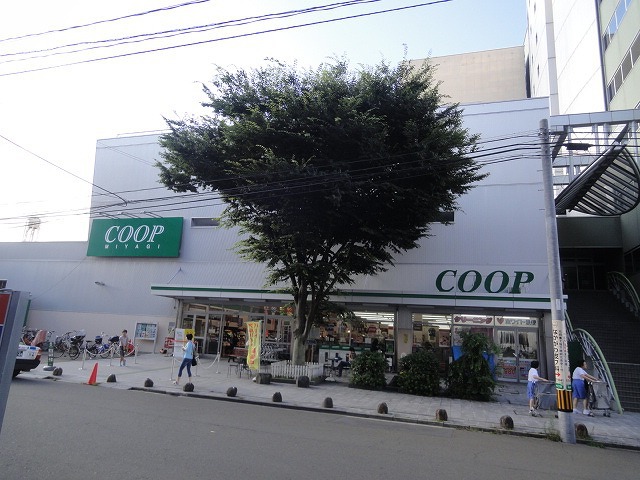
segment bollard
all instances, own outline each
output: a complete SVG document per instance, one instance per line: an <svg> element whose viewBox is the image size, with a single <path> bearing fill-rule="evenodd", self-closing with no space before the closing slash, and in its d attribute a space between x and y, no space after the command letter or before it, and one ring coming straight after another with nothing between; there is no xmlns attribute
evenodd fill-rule
<svg viewBox="0 0 640 480"><path fill-rule="evenodd" d="M46 345L47 355L47 366L43 367L44 372L45 371L53 371L55 367L54 366L54 355L53 342L49 341ZM44 352L44 347L43 350Z"/></svg>
<svg viewBox="0 0 640 480"><path fill-rule="evenodd" d="M500 418L500 426L505 429L509 430L513 430L514 426L514 423L512 417L507 415L505 415Z"/></svg>
<svg viewBox="0 0 640 480"><path fill-rule="evenodd" d="M580 439L587 439L590 437L589 434L588 429L585 424L580 423L576 423L575 425L575 429L576 437Z"/></svg>

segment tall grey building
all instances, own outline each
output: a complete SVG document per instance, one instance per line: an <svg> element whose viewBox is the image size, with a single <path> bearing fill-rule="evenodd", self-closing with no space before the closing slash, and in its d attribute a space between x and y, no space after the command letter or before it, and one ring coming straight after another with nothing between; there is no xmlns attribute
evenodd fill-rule
<svg viewBox="0 0 640 480"><path fill-rule="evenodd" d="M635 0L527 0L528 26L525 39L527 86L530 96L549 96L551 115L632 109L637 108L640 104L640 3Z"/></svg>

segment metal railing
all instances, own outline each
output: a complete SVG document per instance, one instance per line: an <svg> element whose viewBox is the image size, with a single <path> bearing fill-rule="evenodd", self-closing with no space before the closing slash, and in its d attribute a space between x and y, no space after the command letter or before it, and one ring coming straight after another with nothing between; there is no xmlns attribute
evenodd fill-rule
<svg viewBox="0 0 640 480"><path fill-rule="evenodd" d="M584 353L590 359L594 369L597 373L597 377L606 380L608 395L612 402L611 409L622 415L623 411L613 377L605 358L601 350L596 341L587 331L580 328L573 330L571 324L568 314L565 313L568 336L570 340L579 342Z"/></svg>
<svg viewBox="0 0 640 480"><path fill-rule="evenodd" d="M613 271L607 273L607 277L608 289L636 318L640 318L640 299L633 285L623 273Z"/></svg>

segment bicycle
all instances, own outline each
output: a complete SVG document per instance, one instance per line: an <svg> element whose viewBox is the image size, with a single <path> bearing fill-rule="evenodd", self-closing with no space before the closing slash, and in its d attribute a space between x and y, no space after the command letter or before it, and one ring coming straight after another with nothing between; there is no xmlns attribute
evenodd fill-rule
<svg viewBox="0 0 640 480"><path fill-rule="evenodd" d="M78 347L77 355L75 350L71 353L76 356L71 358L76 358L79 354L80 346L86 334L85 334L84 330L75 330L73 331L67 332L61 336L55 338L53 348L53 354L54 358L58 358L68 354L72 347L73 346Z"/></svg>
<svg viewBox="0 0 640 480"><path fill-rule="evenodd" d="M91 358L96 358L94 357L99 356L102 358L108 358L111 353L111 345L114 341L118 341L118 337L107 337L105 333L102 331L100 335L95 337L93 344L88 347L88 353Z"/></svg>
<svg viewBox="0 0 640 480"><path fill-rule="evenodd" d="M61 336L57 336L54 341L53 348L53 358L59 358L65 355L68 351L71 345L70 340L73 332L67 332Z"/></svg>
<svg viewBox="0 0 640 480"><path fill-rule="evenodd" d="M83 331L76 331L74 335L70 337L69 342L68 354L71 360L77 359L80 354L81 350L84 350L83 345L84 339L86 335Z"/></svg>

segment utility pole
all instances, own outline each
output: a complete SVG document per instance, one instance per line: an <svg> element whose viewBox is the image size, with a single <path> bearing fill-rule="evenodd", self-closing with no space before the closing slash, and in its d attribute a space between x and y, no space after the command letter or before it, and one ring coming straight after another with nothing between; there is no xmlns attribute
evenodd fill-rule
<svg viewBox="0 0 640 480"><path fill-rule="evenodd" d="M576 444L576 438L572 414L573 410L572 398L571 375L569 363L562 284L557 227L553 185L553 174L549 132L547 119L541 119L540 124L540 132L541 152L547 240L547 250L551 307L555 377L555 383L557 395L559 433L563 442Z"/></svg>

